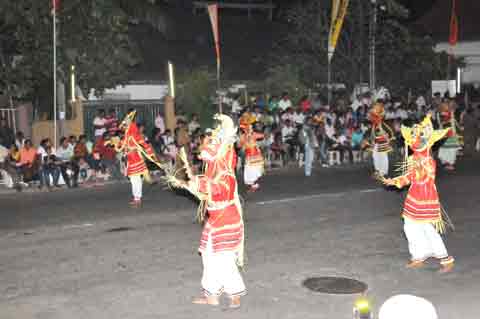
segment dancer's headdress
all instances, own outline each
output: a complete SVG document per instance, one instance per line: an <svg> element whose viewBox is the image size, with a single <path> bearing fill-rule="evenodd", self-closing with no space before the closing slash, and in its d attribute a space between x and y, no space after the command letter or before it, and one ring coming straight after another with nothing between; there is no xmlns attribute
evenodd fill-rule
<svg viewBox="0 0 480 319"><path fill-rule="evenodd" d="M434 130L431 120L431 114L428 114L421 123L417 124L410 128L411 127L401 126L401 132L403 137L405 141L406 146L410 147L414 151L420 152L430 148L437 142L446 136L449 130L450 129Z"/></svg>

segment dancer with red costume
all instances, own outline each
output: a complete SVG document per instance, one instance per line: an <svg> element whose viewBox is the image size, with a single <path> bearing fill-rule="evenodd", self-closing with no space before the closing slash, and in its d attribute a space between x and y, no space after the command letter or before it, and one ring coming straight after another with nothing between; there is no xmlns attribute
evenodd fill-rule
<svg viewBox="0 0 480 319"><path fill-rule="evenodd" d="M436 163L432 156L431 151L432 146L447 135L449 129L434 130L431 122L431 118L429 114L421 123L409 128L402 126L401 132L406 144L406 154L408 154L408 146L413 152L412 156L408 156L403 166L404 174L398 177L391 179L382 178L383 183L400 188L410 185L403 209L404 231L408 240L411 259L407 266L409 268L418 268L423 266L425 261L430 258L437 258L440 262L441 268L440 272L448 272L452 270L454 265L454 258L448 254L440 234L444 232L445 226L442 216L442 210L435 183Z"/></svg>
<svg viewBox="0 0 480 319"><path fill-rule="evenodd" d="M133 110L129 112L119 127L124 131L124 135L122 139L114 143L116 152L122 152L126 157L127 163L125 171L125 175L129 178L132 188L132 193L133 197L130 203L133 207L137 208L141 206L142 202L142 188L144 179L149 180L150 178L149 171L145 162L145 158L150 160L160 166L156 160L155 154L150 144L146 142L142 134L139 132L138 127L134 120L137 112Z"/></svg>
<svg viewBox="0 0 480 319"><path fill-rule="evenodd" d="M254 131L252 123L240 119L240 127L242 131L240 138L239 145L242 149L245 155L244 176L244 184L248 186L248 191L253 192L259 189L258 179L264 174L264 161L262 153L257 143L257 141L264 138L263 134Z"/></svg>
<svg viewBox="0 0 480 319"><path fill-rule="evenodd" d="M235 171L237 159L234 147L236 139L236 129L231 118L225 115L215 115L220 124L204 142L199 157L205 164L204 175L194 175L187 162L185 151L181 152L180 157L184 162L189 181L178 180L175 176L175 172L167 173L167 182L172 186L186 189L201 200L199 211L199 219L205 223L201 237L199 251L202 257L203 267L203 274L201 282L204 295L193 300L193 304L219 305L219 299L222 294L226 294L230 299L230 307L235 308L240 306L240 297L246 294L245 286L238 268L243 266L244 231L243 215L239 197Z"/></svg>
<svg viewBox="0 0 480 319"><path fill-rule="evenodd" d="M372 155L375 172L376 175L380 176L384 176L388 175L389 169L389 154L392 150L391 142L393 138L393 133L390 127L384 123L385 112L383 103L378 102L373 105L368 115L369 120L372 124L370 143L372 146Z"/></svg>
<svg viewBox="0 0 480 319"><path fill-rule="evenodd" d="M455 166L458 152L461 147L458 134L458 130L459 126L455 118L455 113L451 103L442 103L439 107L437 115L438 116L437 120L441 129L449 129L446 140L443 145L439 148L438 157L443 165L445 165L445 169L452 171L455 170Z"/></svg>

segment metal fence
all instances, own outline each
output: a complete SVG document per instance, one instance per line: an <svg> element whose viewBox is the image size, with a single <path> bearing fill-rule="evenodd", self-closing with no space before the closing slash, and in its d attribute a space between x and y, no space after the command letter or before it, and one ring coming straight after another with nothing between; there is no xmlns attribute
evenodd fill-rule
<svg viewBox="0 0 480 319"><path fill-rule="evenodd" d="M115 110L117 117L120 121L125 117L129 109L134 108L137 112L137 123L145 124L146 134L150 135L154 128L155 117L161 112L163 115L164 105L163 100L147 100L143 101L135 100L129 100L125 101L88 101L84 103L84 129L85 133L89 139L94 139L94 130L93 121L99 110L103 110L108 114L111 109Z"/></svg>

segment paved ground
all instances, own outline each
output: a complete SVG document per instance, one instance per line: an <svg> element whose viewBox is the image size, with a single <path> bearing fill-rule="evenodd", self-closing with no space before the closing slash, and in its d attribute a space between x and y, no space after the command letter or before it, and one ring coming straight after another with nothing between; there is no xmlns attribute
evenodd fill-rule
<svg viewBox="0 0 480 319"><path fill-rule="evenodd" d="M441 318L477 318L480 307L477 301L480 272L479 236L480 218L478 214L480 179L475 160L466 161L455 174L439 173L439 187L443 202L455 222L457 231L448 235L447 244L450 251L458 260L456 272L442 276L437 274L433 266L420 271L403 269L409 255L399 216L403 193L385 190L375 183L362 168L347 168L316 171L310 179L304 178L298 171L274 172L263 181L265 186L261 192L246 197L248 267L245 278L249 293L239 311L227 312L222 308L207 308L189 304L190 298L198 293L202 262L195 253L201 227L191 222L196 207L193 201L156 186L147 189L144 209L136 211L128 209L129 189L125 184L92 189L48 193L0 194L0 319L133 318L306 318L350 318L354 296L338 296L315 294L301 286L303 279L314 276L346 276L362 280L370 286L369 294L377 307L389 296L400 293L411 293L428 298L437 305ZM122 232L108 231L120 227L131 228Z"/></svg>

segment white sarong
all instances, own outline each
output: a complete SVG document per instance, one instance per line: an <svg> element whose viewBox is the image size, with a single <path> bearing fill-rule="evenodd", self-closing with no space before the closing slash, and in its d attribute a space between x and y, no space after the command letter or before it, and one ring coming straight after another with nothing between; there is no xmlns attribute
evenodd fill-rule
<svg viewBox="0 0 480 319"><path fill-rule="evenodd" d="M435 228L433 224L413 221L405 217L404 222L404 231L407 238L412 261L423 261L431 257L440 259L447 258L448 254L442 238Z"/></svg>

